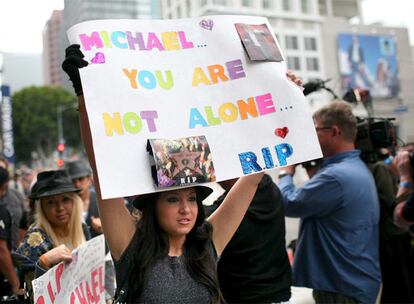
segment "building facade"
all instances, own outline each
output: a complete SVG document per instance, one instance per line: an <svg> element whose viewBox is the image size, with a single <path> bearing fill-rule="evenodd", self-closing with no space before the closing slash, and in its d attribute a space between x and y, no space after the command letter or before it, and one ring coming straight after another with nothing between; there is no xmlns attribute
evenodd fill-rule
<svg viewBox="0 0 414 304"><path fill-rule="evenodd" d="M64 7L64 12L65 28L66 30L73 25L87 20L108 19L149 19L158 18L159 11L157 1L145 0L125 0L121 1L109 0L65 0Z"/></svg>
<svg viewBox="0 0 414 304"><path fill-rule="evenodd" d="M54 10L50 18L47 22L43 30L43 73L44 83L50 85L60 85L62 82L62 75L60 66L61 64L61 51L63 47L62 42L64 41L61 39L63 32L63 11Z"/></svg>
<svg viewBox="0 0 414 304"><path fill-rule="evenodd" d="M223 15L228 14L255 15L267 17L274 31L280 45L283 50L289 68L293 70L303 79L321 78L325 74L324 69L323 54L321 48L321 30L322 19L319 13L317 1L311 0L302 1L294 0L265 0L261 1L245 0L207 0L193 1L171 0L162 0L161 5L162 18L169 19L198 16L203 15Z"/></svg>
<svg viewBox="0 0 414 304"><path fill-rule="evenodd" d="M165 19L183 18L207 15L223 15L227 14L254 15L267 17L282 49L289 69L293 70L305 83L316 79L323 80L330 80L324 85L335 94L323 89L307 96L312 108L315 109L333 100L335 95L341 97L345 92L344 81L350 79L340 67L341 62L340 37L361 36L367 40L372 39L393 41L396 48L393 76L399 91L391 96L374 97L373 104L375 117L393 117L397 126L399 138L405 141L414 141L414 124L410 123L409 117L414 109L414 87L410 85L414 79L414 73L412 58L407 29L383 27L379 25L364 25L361 8L361 0L198 0L194 1L184 0L161 0L161 16ZM360 104L355 107L355 114L362 116L367 116L366 109ZM371 82L376 84L379 72L375 70L367 73ZM362 72L357 78L360 84L364 75Z"/></svg>

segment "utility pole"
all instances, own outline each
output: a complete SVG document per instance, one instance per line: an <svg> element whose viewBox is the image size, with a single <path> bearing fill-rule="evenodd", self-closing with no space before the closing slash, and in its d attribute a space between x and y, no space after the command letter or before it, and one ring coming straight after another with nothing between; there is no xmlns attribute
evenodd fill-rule
<svg viewBox="0 0 414 304"><path fill-rule="evenodd" d="M57 163L58 167L63 167L64 163L65 137L64 139L63 128L63 113L67 110L73 108L75 108L76 104L72 104L68 105L58 105L57 110L57 119L58 137L58 141L56 149L57 149L58 153L58 159Z"/></svg>

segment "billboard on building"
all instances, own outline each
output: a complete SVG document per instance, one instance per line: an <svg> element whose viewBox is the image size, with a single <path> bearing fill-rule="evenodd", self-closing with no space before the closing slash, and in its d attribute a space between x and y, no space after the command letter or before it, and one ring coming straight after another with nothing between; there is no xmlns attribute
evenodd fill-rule
<svg viewBox="0 0 414 304"><path fill-rule="evenodd" d="M350 88L360 88L369 89L373 97L386 98L398 97L399 92L398 67L396 53L396 43L393 36L381 35L367 35L351 33L340 33L338 37L339 65L342 87L344 91Z"/></svg>

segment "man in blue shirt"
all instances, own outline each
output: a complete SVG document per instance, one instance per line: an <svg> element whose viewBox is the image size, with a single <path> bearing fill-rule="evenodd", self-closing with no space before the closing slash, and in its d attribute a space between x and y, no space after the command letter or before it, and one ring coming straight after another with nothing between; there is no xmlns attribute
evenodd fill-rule
<svg viewBox="0 0 414 304"><path fill-rule="evenodd" d="M355 149L354 142L357 130L355 117L350 106L342 101L333 103L317 111L313 116L317 134L324 157L323 163L319 171L301 188L296 188L293 182L294 166L285 167L280 173L279 186L285 201L285 216L301 218L301 222L293 268L293 285L314 288L313 295L317 303L374 303L379 291L381 280L378 249L379 202L373 176L359 157L359 151Z"/></svg>

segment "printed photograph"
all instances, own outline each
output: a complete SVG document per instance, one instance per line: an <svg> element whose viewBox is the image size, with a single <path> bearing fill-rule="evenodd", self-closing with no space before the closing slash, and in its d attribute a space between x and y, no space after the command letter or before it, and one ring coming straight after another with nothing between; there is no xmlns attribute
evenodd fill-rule
<svg viewBox="0 0 414 304"><path fill-rule="evenodd" d="M254 25L250 24L236 23L235 26L244 47L251 61L268 61L279 62L284 61L280 50L271 32L266 24Z"/></svg>
<svg viewBox="0 0 414 304"><path fill-rule="evenodd" d="M154 158L153 174L154 182L158 188L162 188L176 186L183 186L189 184L195 184L215 181L216 179L211 151L205 136L200 136L196 137L190 137L173 140L157 139L151 139L147 142L150 155Z"/></svg>

